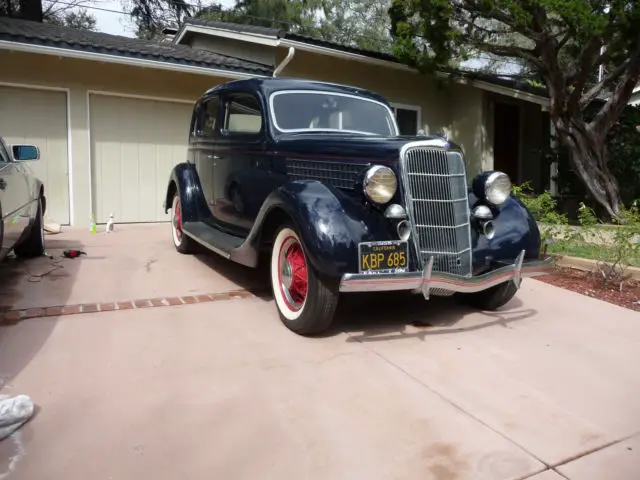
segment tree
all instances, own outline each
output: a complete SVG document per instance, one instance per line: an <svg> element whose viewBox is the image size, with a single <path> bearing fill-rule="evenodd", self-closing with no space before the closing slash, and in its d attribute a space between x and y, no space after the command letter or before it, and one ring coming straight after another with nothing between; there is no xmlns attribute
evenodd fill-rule
<svg viewBox="0 0 640 480"><path fill-rule="evenodd" d="M550 115L560 140L569 152L572 164L592 196L613 216L620 216L621 204L618 184L609 167L609 157L605 140L626 106L640 77L640 3L632 0L424 0L393 0L390 14L394 39L394 53L403 61L423 71L449 68L455 59L468 59L480 53L521 62L545 84L550 100ZM586 118L585 111L597 98L604 99L593 118ZM601 64L606 66L606 74L599 79L597 73Z"/></svg>
<svg viewBox="0 0 640 480"><path fill-rule="evenodd" d="M123 6L125 10L131 17L137 28L136 34L138 38L152 39L162 32L163 29L170 26L179 26L185 18L191 16L194 11L198 11L201 7L200 3L186 1L184 0L123 0Z"/></svg>
<svg viewBox="0 0 640 480"><path fill-rule="evenodd" d="M97 21L96 18L85 9L80 9L80 10L44 12L44 22L51 23L56 25L69 27L81 30L96 31L96 25Z"/></svg>
<svg viewBox="0 0 640 480"><path fill-rule="evenodd" d="M0 16L4 16L54 24L74 28L94 31L96 28L96 18L83 7L91 3L84 0L67 0L60 2L55 0L49 1L45 1L44 5L40 0L35 1L31 0L0 0Z"/></svg>

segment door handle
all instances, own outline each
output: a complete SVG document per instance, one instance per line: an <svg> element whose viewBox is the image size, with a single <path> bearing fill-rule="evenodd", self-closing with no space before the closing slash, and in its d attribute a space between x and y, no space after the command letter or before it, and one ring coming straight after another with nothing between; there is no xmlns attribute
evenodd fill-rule
<svg viewBox="0 0 640 480"><path fill-rule="evenodd" d="M7 184L4 178L0 178L0 190L4 190L6 188Z"/></svg>
<svg viewBox="0 0 640 480"><path fill-rule="evenodd" d="M209 159L218 160L222 158L216 155L208 155L207 158Z"/></svg>

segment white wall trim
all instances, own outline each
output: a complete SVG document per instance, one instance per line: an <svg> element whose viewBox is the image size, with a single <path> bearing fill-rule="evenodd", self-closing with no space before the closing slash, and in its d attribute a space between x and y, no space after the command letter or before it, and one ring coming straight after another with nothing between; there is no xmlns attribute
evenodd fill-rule
<svg viewBox="0 0 640 480"><path fill-rule="evenodd" d="M526 92L521 91L483 81L475 80L469 80L461 79L455 81L458 83L464 84L502 95L537 104L544 106L548 106L550 102L548 98Z"/></svg>
<svg viewBox="0 0 640 480"><path fill-rule="evenodd" d="M272 36L254 33L243 32L239 32L227 29L216 27L195 25L187 24L174 40L174 43L180 43L186 34L187 33L198 33L207 35L211 35L214 31L216 36L241 41L247 41L252 43L275 47L278 46L278 40L276 36Z"/></svg>
<svg viewBox="0 0 640 480"><path fill-rule="evenodd" d="M174 103L189 104L195 104L197 99L192 100L172 98L168 97L146 96L144 95L130 94L110 91L92 90L87 90L87 93L91 95L96 95L126 98L153 101L157 101Z"/></svg>
<svg viewBox="0 0 640 480"><path fill-rule="evenodd" d="M391 107L394 109L400 109L414 111L417 113L417 130L425 130L422 124L421 112L422 110L421 106L415 105L405 104L393 102L390 102Z"/></svg>
<svg viewBox="0 0 640 480"><path fill-rule="evenodd" d="M73 204L73 185L72 181L73 177L72 146L71 109L70 92L69 88L45 86L43 85L28 84L9 82L0 82L0 86L15 88L19 88L35 90L61 92L65 93L66 99L66 118L67 142L68 194L68 207L69 225L73 227L73 215L74 211ZM48 194L45 189L45 196Z"/></svg>
<svg viewBox="0 0 640 480"><path fill-rule="evenodd" d="M75 214L74 206L73 173L73 154L72 143L71 114L71 94L69 89L67 89L66 97L67 115L67 144L68 152L68 177L69 191L68 195L69 207L69 225L74 226L74 212Z"/></svg>
<svg viewBox="0 0 640 480"><path fill-rule="evenodd" d="M89 212L95 222L97 223L94 214L93 184L93 177L92 173L93 167L92 146L91 139L91 115L90 92L88 89L86 93L87 126L88 154L88 162L89 184L88 182L89 190Z"/></svg>
<svg viewBox="0 0 640 480"><path fill-rule="evenodd" d="M40 54L52 55L65 58L73 58L91 61L96 61L140 67L155 68L155 69L197 74L209 76L214 76L235 79L241 79L261 77L268 77L268 75L228 71L219 69L182 65L154 60L141 59L124 57L114 55L81 51L55 47L36 45L0 40L0 50L6 50Z"/></svg>

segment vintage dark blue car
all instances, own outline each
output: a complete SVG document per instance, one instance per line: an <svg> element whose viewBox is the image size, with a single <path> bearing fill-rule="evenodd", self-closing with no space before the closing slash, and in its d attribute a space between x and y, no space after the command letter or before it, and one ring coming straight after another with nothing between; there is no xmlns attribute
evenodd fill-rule
<svg viewBox="0 0 640 480"><path fill-rule="evenodd" d="M19 257L28 258L42 255L44 251L44 227L43 218L46 208L46 199L42 182L33 175L25 162L39 159L40 154L38 147L31 145L13 145L9 148L1 136L0 139L0 210L2 221L0 225L0 260L4 259L11 250Z"/></svg>
<svg viewBox="0 0 640 480"><path fill-rule="evenodd" d="M239 264L256 268L261 258L269 258L273 294L283 324L301 335L321 332L331 324L340 293L403 290L430 295L455 295L477 308L493 310L507 303L518 290L522 277L543 274L550 268L550 261L540 259L541 238L535 221L521 202L511 195L511 183L506 173L487 171L468 182L463 155L457 146L441 137L400 137L397 124L387 101L377 94L353 87L295 79L274 78L233 81L210 89L196 102L190 127L188 158L171 171L164 207L172 210L172 234L176 249L182 253L192 252L197 243Z"/></svg>

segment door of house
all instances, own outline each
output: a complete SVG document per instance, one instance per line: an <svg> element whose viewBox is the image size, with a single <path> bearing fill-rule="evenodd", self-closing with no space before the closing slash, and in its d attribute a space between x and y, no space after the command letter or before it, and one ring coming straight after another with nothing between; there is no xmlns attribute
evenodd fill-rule
<svg viewBox="0 0 640 480"><path fill-rule="evenodd" d="M520 158L520 107L516 105L506 103L496 102L494 109L494 170L506 172L514 183L519 182Z"/></svg>

